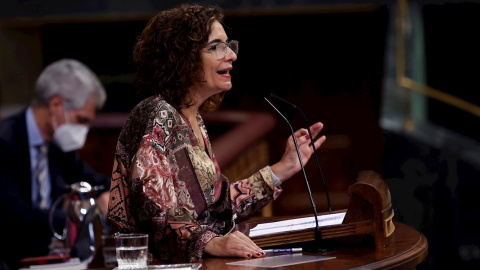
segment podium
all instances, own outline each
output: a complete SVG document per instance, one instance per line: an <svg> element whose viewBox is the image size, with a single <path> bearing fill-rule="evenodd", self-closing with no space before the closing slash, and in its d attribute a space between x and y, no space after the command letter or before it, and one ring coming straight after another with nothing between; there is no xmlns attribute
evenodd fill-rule
<svg viewBox="0 0 480 270"><path fill-rule="evenodd" d="M348 189L348 193L351 198L348 209L318 214L323 215L341 213L346 213L341 224L322 227L322 239L331 239L335 244L335 249L324 255L333 258L326 260L293 265L289 265L273 268L285 270L322 269L340 270L363 269L413 269L426 258L428 251L428 242L424 235L404 224L392 222L393 214L390 193L386 185L377 173L370 171L365 171L360 173L357 179ZM315 240L315 227L309 229L271 234L250 238L261 248L292 244L299 244ZM228 270L245 269L259 269L256 267L247 267L228 264L232 262L247 261L252 259L212 257L207 256L199 261L202 265L200 270L209 270L224 269ZM293 217L255 217L246 222L237 224L237 230L249 235L250 231L260 224L281 221L289 221ZM370 235L374 237L374 244L358 240L357 236ZM313 255L304 251L302 255ZM112 268L101 268L107 270L112 270Z"/></svg>
<svg viewBox="0 0 480 270"><path fill-rule="evenodd" d="M329 239L355 235L370 234L374 236L376 249L381 250L390 244L395 239L395 226L392 220L394 213L392 208L390 192L386 184L376 172L370 171L362 171L359 175L354 183L348 188L348 194L350 197L350 201L348 209L318 214L319 216L338 213L346 213L342 224L321 227L322 239ZM259 247L270 247L274 246L307 242L315 240L315 228L309 228L300 230L277 233L250 237ZM260 221L254 221L237 225L237 229L249 236L251 230L255 228L258 224L292 219L291 217L287 218L282 218L275 217L271 218L264 218Z"/></svg>
<svg viewBox="0 0 480 270"><path fill-rule="evenodd" d="M332 270L338 270L369 269L369 270L380 269L413 270L425 259L428 253L428 243L424 235L405 224L394 222L396 238L382 249L378 249L373 246L360 244L355 244L351 245L339 240L342 238L334 238L331 240L337 244L333 251L321 256L334 257L333 259L301 264L290 265L272 268L268 269L295 270L327 269ZM246 261L250 259L232 258L218 258L210 257L201 260L202 266L199 270L215 270L219 269L230 270L251 270L266 269L268 268L252 267L241 267L237 265L230 265L227 263ZM310 253L303 252L303 256L318 255Z"/></svg>

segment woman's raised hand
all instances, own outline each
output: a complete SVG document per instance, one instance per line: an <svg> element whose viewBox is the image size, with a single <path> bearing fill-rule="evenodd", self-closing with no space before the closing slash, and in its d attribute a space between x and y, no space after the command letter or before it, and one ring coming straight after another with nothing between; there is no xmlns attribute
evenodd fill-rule
<svg viewBox="0 0 480 270"><path fill-rule="evenodd" d="M301 170L301 167L298 156L292 136L290 136L287 141L286 149L284 154L279 162L271 166L272 170L277 177L283 182ZM307 163L314 151L311 142L307 129L302 128L294 133L295 135L301 158L303 165ZM323 123L318 122L310 126L310 130L314 138L318 135L323 128ZM314 142L315 149L318 149L323 143L326 139L326 136L322 136Z"/></svg>

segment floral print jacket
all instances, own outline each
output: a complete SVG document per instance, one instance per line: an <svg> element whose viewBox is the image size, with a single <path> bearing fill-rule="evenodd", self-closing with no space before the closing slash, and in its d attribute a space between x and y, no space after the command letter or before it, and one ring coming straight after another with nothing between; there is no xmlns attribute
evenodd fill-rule
<svg viewBox="0 0 480 270"><path fill-rule="evenodd" d="M230 231L235 224L235 218L249 218L281 193L281 189L274 186L270 169L266 167L248 178L231 183L221 173L213 152L205 126L200 114L196 117L207 149L201 150L187 118L157 95L148 98L139 103L132 111L122 130L117 143L110 192L107 220L115 232L143 232L149 234L149 250L157 260L175 262L192 262L201 259L205 246L212 238L224 235Z"/></svg>

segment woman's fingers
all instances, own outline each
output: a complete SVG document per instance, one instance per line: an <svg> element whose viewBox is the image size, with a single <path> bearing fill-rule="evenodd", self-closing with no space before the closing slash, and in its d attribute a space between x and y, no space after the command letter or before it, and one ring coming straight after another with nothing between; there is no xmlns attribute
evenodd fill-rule
<svg viewBox="0 0 480 270"><path fill-rule="evenodd" d="M308 135L308 133L307 129L303 128L298 130L294 133L296 138L299 138L303 136Z"/></svg>
<svg viewBox="0 0 480 270"><path fill-rule="evenodd" d="M323 143L324 141L325 143L326 137L324 134L323 136L322 136L315 141L315 149L318 149Z"/></svg>
<svg viewBox="0 0 480 270"><path fill-rule="evenodd" d="M311 145L311 139L307 129L299 129L294 134L295 137L290 136L287 141L286 148L281 160L277 163L271 166L272 170L275 174L282 182L288 179L302 168L300 163L306 164L314 152L314 148L317 149L325 142L326 138L325 136L321 136L314 141L314 145ZM318 122L310 126L311 132L313 138L317 137L323 128L323 123ZM295 141L298 147L298 153L295 145ZM299 162L299 157L299 153L301 158L301 163Z"/></svg>
<svg viewBox="0 0 480 270"><path fill-rule="evenodd" d="M222 237L217 237L211 240L207 244L205 248L206 253L214 256L227 257L245 257L243 258L262 257L266 254L250 239L246 236L240 232L235 232Z"/></svg>
<svg viewBox="0 0 480 270"><path fill-rule="evenodd" d="M246 249L249 254L253 256L251 257L261 257L265 255L262 249L257 246L251 239L242 233L240 232L234 232L233 231L232 236L237 237L242 244L243 242L243 245Z"/></svg>
<svg viewBox="0 0 480 270"><path fill-rule="evenodd" d="M300 140L301 143L304 143L306 141L310 141L310 134L309 134L307 129L303 128L298 130L294 133L298 144ZM323 128L323 123L319 122L316 123L310 126L311 137L316 138Z"/></svg>
<svg viewBox="0 0 480 270"><path fill-rule="evenodd" d="M319 122L316 123L310 126L310 130L312 134L313 137L315 138L320 132L323 128L323 123Z"/></svg>

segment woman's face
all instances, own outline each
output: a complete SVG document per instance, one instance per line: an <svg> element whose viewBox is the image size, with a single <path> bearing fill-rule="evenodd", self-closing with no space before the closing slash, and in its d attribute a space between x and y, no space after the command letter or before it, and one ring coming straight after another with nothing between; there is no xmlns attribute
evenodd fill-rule
<svg viewBox="0 0 480 270"><path fill-rule="evenodd" d="M213 21L207 45L202 51L203 69L205 76L205 81L200 83L199 87L201 88L201 94L205 94L208 97L215 94L230 90L232 86L230 71L232 70L232 62L237 59L237 55L229 48L227 48L224 58L218 58L216 50L211 48L219 42L228 42L228 38L222 25L217 21ZM223 46L217 46L216 49L219 50Z"/></svg>

